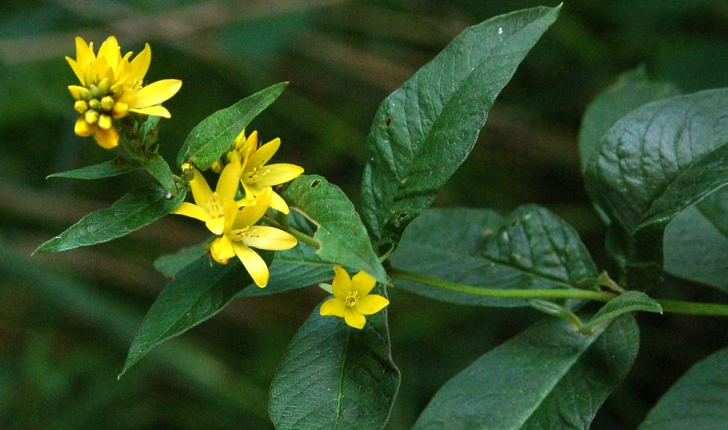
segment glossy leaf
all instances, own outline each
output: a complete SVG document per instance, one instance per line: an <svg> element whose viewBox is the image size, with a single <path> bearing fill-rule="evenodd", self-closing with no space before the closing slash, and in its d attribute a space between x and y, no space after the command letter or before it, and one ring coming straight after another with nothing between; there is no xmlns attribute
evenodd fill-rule
<svg viewBox="0 0 728 430"><path fill-rule="evenodd" d="M604 305L587 323L583 324L580 330L584 333L589 333L599 326L607 324L627 313L639 311L659 313L662 314L662 308L659 303L642 292L634 291L627 291Z"/></svg>
<svg viewBox="0 0 728 430"><path fill-rule="evenodd" d="M190 247L183 248L174 253L169 254L158 257L153 263L156 269L166 277L174 277L179 271L198 259L206 253L206 248L205 244L201 244Z"/></svg>
<svg viewBox="0 0 728 430"><path fill-rule="evenodd" d="M665 270L671 274L689 280L706 284L728 292L728 226L728 188L724 187L707 197L696 205L687 209L670 222L665 231L664 248Z"/></svg>
<svg viewBox="0 0 728 430"><path fill-rule="evenodd" d="M67 178L89 180L107 178L122 175L137 169L141 167L140 163L131 159L127 159L119 157L114 160L109 161L98 164L60 173L48 175L45 179L56 178Z"/></svg>
<svg viewBox="0 0 728 430"><path fill-rule="evenodd" d="M184 162L192 162L201 170L207 169L229 149L238 135L256 116L273 103L286 87L287 82L283 82L267 88L246 98L227 108L218 111L208 117L193 128L181 148L177 158L177 165L181 166Z"/></svg>
<svg viewBox="0 0 728 430"><path fill-rule="evenodd" d="M369 161L365 168L362 187L363 201L363 218L380 252L385 253L396 244L407 225L432 203L439 190L465 160L472 149L496 97L511 78L527 53L556 19L560 8L538 7L499 16L467 29L456 38L434 59L422 68L400 88L385 99L377 111L368 139Z"/></svg>
<svg viewBox="0 0 728 430"><path fill-rule="evenodd" d="M683 377L678 380L647 415L639 430L709 430L725 428L728 418L728 349L724 349L715 353L693 366Z"/></svg>
<svg viewBox="0 0 728 430"><path fill-rule="evenodd" d="M131 345L127 359L119 376L123 375L126 371L159 344L182 333L213 316L223 309L238 292L253 282L246 270L237 259L232 259L226 266L210 261L208 256L202 256L177 273L174 279L164 289L147 313L137 334ZM259 252L268 263L272 257L272 252Z"/></svg>
<svg viewBox="0 0 728 430"><path fill-rule="evenodd" d="M399 247L389 259L393 267L471 286L499 289L591 288L586 281L599 277L597 269L575 230L565 222L541 206L530 205L521 207L504 219L492 211L483 209L433 209L425 211L405 232ZM487 306L528 306L523 299L493 299L445 290L414 282L397 279L395 285L412 292L447 302Z"/></svg>
<svg viewBox="0 0 728 430"><path fill-rule="evenodd" d="M487 353L449 381L437 392L416 423L414 430L433 429L541 429L588 428L598 409L611 392L626 377L637 355L639 343L639 331L632 316L625 316L590 336L581 335L565 321L553 319L540 323Z"/></svg>
<svg viewBox="0 0 728 430"><path fill-rule="evenodd" d="M323 177L316 175L301 175L285 188L282 195L292 209L302 214L317 227L313 237L322 245L317 252L318 256L333 263L368 273L379 282L387 283L387 276L371 246L370 240L366 230L358 214L345 194L336 186L330 183Z"/></svg>
<svg viewBox="0 0 728 430"><path fill-rule="evenodd" d="M148 159L142 162L143 167L166 189L176 195L175 181L174 176L168 165L161 155L155 153L150 155Z"/></svg>
<svg viewBox="0 0 728 430"><path fill-rule="evenodd" d="M585 112L579 134L579 147L581 156L582 170L585 170L589 159L593 152L598 148L601 137L620 119L631 111L648 103L677 95L681 92L671 83L649 81L644 65L633 70L620 74L615 83L603 91L590 103Z"/></svg>
<svg viewBox="0 0 728 430"><path fill-rule="evenodd" d="M367 430L383 428L388 419L400 381L400 374L391 358L386 309L376 314L367 316L367 323L362 330L350 328L340 318L320 315L318 306L292 340L271 385L269 408L271 419L278 430L299 429L355 429Z"/></svg>
<svg viewBox="0 0 728 430"><path fill-rule="evenodd" d="M713 191L728 183L728 123L723 116L728 106L728 90L710 90L684 96L674 97L649 104L631 112L614 125L602 140L598 151L591 158L585 174L587 188L592 198L614 223L615 234L627 237L625 250L627 281L630 288L646 288L658 282L662 269L664 228L672 218Z"/></svg>
<svg viewBox="0 0 728 430"><path fill-rule="evenodd" d="M149 184L128 193L110 207L90 213L61 234L43 244L36 249L35 253L58 252L82 246L87 246L105 242L124 236L157 220L168 214L183 201L186 193L182 191L175 196L170 196L166 190L157 184Z"/></svg>

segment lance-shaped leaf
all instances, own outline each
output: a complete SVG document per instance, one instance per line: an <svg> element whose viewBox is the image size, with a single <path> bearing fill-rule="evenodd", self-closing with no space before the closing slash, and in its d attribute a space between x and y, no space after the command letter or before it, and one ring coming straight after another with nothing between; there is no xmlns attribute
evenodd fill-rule
<svg viewBox="0 0 728 430"><path fill-rule="evenodd" d="M282 195L292 209L302 214L317 227L314 237L321 245L317 252L320 257L330 262L349 267L358 271L364 271L381 283L387 283L387 276L372 247L367 231L353 205L341 189L330 183L323 177L316 175L301 175L286 187Z"/></svg>
<svg viewBox="0 0 728 430"><path fill-rule="evenodd" d="M158 257L153 264L156 269L162 274L167 277L173 277L181 270L202 256L206 254L206 246L205 243L181 249L176 252Z"/></svg>
<svg viewBox="0 0 728 430"><path fill-rule="evenodd" d="M550 319L534 326L486 354L445 384L436 394L419 418L414 429L543 429L588 428L598 409L614 388L626 377L637 355L639 343L639 330L633 318L627 315L589 337L579 334L574 327L562 320Z"/></svg>
<svg viewBox="0 0 728 430"><path fill-rule="evenodd" d="M35 253L56 252L106 242L126 235L159 219L168 214L183 201L186 193L182 191L178 192L176 196L171 196L169 192L157 184L149 184L130 192L107 208L90 213L61 234L43 244L36 249Z"/></svg>
<svg viewBox="0 0 728 430"><path fill-rule="evenodd" d="M224 308L237 293L253 282L246 270L237 259L233 259L226 266L212 262L207 255L199 258L177 273L174 279L164 289L148 311L136 336L132 343L125 363L119 377L155 347L161 343L182 333L215 315ZM273 253L267 252L260 252L264 259L269 263Z"/></svg>
<svg viewBox="0 0 728 430"><path fill-rule="evenodd" d="M142 162L143 167L166 189L170 191L171 193L176 194L175 183L174 176L169 166L162 156L157 153L155 153L148 156L150 157Z"/></svg>
<svg viewBox="0 0 728 430"><path fill-rule="evenodd" d="M580 330L583 333L590 333L595 327L606 324L618 318L626 313L641 311L658 313L662 314L662 308L659 303L642 292L634 291L629 291L622 294L605 304L587 323L583 324Z"/></svg>
<svg viewBox="0 0 728 430"><path fill-rule="evenodd" d="M728 188L724 187L710 195L699 203L687 209L670 222L665 230L664 249L665 271L673 275L689 280L706 284L728 292L728 223Z"/></svg>
<svg viewBox="0 0 728 430"><path fill-rule="evenodd" d="M199 169L204 170L208 168L230 148L238 134L261 112L274 102L286 87L287 81L272 86L250 96L227 108L218 111L208 117L193 128L181 148L177 158L177 165L181 166L184 162L193 162Z"/></svg>
<svg viewBox="0 0 728 430"><path fill-rule="evenodd" d="M574 229L564 221L544 208L533 205L521 207L504 219L492 211L481 209L433 209L425 211L405 232L399 247L390 258L393 267L461 284L492 289L590 288L588 281L597 278L599 274L588 252ZM450 291L411 281L395 279L395 285L412 292L447 302L488 306L527 306L526 300L517 299L494 299Z"/></svg>
<svg viewBox="0 0 728 430"><path fill-rule="evenodd" d="M592 155L585 174L586 186L592 198L614 223L613 230L624 237L627 281L631 288L646 288L658 282L662 270L663 256L663 232L667 223L679 213L728 182L728 123L725 119L725 113L728 108L728 89L698 92L694 94L674 97L648 104L630 113L614 125L602 140L599 150Z"/></svg>
<svg viewBox="0 0 728 430"><path fill-rule="evenodd" d="M107 178L121 175L140 168L141 164L137 161L132 159L126 159L121 156L116 159L98 164L64 172L48 175L46 179L53 178L67 178L89 180Z"/></svg>
<svg viewBox="0 0 728 430"><path fill-rule="evenodd" d="M400 88L384 100L377 111L368 139L369 161L365 168L362 187L363 199L363 217L379 251L383 253L396 244L406 226L431 204L439 190L465 160L473 147L496 97L511 78L527 53L557 17L560 8L539 7L499 16L467 29L450 43L438 56L420 70Z"/></svg>
<svg viewBox="0 0 728 430"><path fill-rule="evenodd" d="M639 430L708 430L725 428L728 418L728 349L723 349L694 365L683 377L679 379L648 414L644 422L640 425Z"/></svg>
<svg viewBox="0 0 728 430"><path fill-rule="evenodd" d="M589 105L584 114L578 138L582 165L582 170L585 170L590 156L598 147L601 138L617 121L631 111L651 102L678 95L679 91L672 83L654 82L649 80L644 65L632 70L620 74L616 82L598 95Z"/></svg>
<svg viewBox="0 0 728 430"><path fill-rule="evenodd" d="M271 385L269 411L272 420L278 430L315 429L338 429L367 430L383 428L388 419L400 381L400 374L391 358L386 309L376 314L368 316L366 326L360 330L349 328L341 318L320 315L318 306L292 340Z"/></svg>

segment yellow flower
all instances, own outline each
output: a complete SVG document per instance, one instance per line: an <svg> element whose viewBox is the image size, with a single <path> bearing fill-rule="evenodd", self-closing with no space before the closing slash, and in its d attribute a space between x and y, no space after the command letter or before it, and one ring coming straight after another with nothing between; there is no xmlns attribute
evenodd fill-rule
<svg viewBox="0 0 728 430"><path fill-rule="evenodd" d="M113 119L119 119L131 112L169 118L171 113L165 108L157 105L174 96L182 85L182 81L173 79L161 80L143 87L143 81L151 61L151 50L148 44L133 60L129 61L132 51L122 57L120 48L115 37L110 35L102 44L96 56L93 50L93 43L88 44L80 37L76 37L76 60L65 57L82 85L70 85L69 90L76 101L73 108L81 115L75 125L74 130L77 135L85 137L93 135L97 143L104 148L110 149L118 145L119 134L113 124Z"/></svg>
<svg viewBox="0 0 728 430"><path fill-rule="evenodd" d="M203 221L211 232L217 235L223 234L225 222L225 202L230 201L235 204L235 197L238 187L241 165L235 162L227 165L223 170L220 176L214 193L210 188L205 179L199 171L193 167L182 166L191 170L193 177L189 182L195 203L184 202L175 209L172 213L191 217Z"/></svg>
<svg viewBox="0 0 728 430"><path fill-rule="evenodd" d="M237 256L258 286L263 288L267 285L269 277L269 270L264 260L250 247L267 250L287 250L297 245L297 239L289 233L273 227L267 226L254 225L266 212L270 204L272 191L269 187L257 197L253 205L244 207L238 211L238 203L230 199L224 200L224 227L222 236L214 240L210 247L211 256L220 263L226 264L231 257Z"/></svg>
<svg viewBox="0 0 728 430"><path fill-rule="evenodd" d="M289 209L283 198L273 191L271 187L290 181L303 173L304 169L298 165L280 163L280 164L265 165L279 149L281 142L279 137L258 148L258 135L256 130L246 139L244 129L235 140L235 145L232 153L233 159L239 156L242 162L241 182L244 188L247 201L251 201L268 189L272 190L270 206L285 214L289 213Z"/></svg>
<svg viewBox="0 0 728 430"><path fill-rule="evenodd" d="M384 296L370 293L377 281L365 272L360 272L350 279L348 274L342 267L334 266L335 276L332 283L332 289L334 297L323 303L320 309L320 315L331 315L344 318L346 323L350 326L361 330L366 322L365 315L371 315L380 311L390 303Z"/></svg>

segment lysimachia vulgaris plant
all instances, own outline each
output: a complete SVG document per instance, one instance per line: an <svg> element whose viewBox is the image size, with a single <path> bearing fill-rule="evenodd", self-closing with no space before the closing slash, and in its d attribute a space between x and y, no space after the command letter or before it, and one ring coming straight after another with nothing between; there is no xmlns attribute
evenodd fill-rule
<svg viewBox="0 0 728 430"><path fill-rule="evenodd" d="M209 116L191 130L172 166L158 154L160 118L171 114L160 104L176 94L182 83L173 79L144 84L151 61L151 47L122 56L117 40L111 35L94 54L93 44L76 38L76 59L66 58L80 84L69 86L79 116L74 133L121 152L116 160L50 176L87 179L109 178L142 168L152 176L146 185L130 191L110 207L89 214L61 234L39 246L36 252L54 252L105 242L125 235L172 213L201 220L212 235L192 256L189 251L163 257L170 281L149 310L131 346L119 378L156 346L214 316L235 298L278 293L318 284L331 294L311 314L290 343L270 388L269 414L278 429L374 429L386 426L400 385L400 374L391 356L388 320L391 287L458 305L535 308L545 314L542 321L485 354L440 388L416 421L415 429L461 429L588 428L601 405L630 371L638 351L640 334L633 312L674 313L728 316L728 305L659 299L665 273L727 291L726 262L704 259L715 242L728 243L728 195L722 188L728 181L728 90L720 89L681 95L672 85L650 82L643 69L628 73L596 99L586 112L579 140L585 184L596 209L608 227L607 249L614 262L610 273L597 267L575 229L543 206L525 205L504 216L488 209L430 208L438 192L470 154L495 100L526 55L557 18L561 7L538 7L499 16L467 29L379 105L364 150L367 154L359 211L336 185L293 164L271 162L282 142L276 138L260 146L257 130L246 134L246 126L280 96L287 83L271 86ZM640 428L724 428L728 389L713 390L700 404L701 413L689 414L697 400L683 391L711 385L714 376L724 382L728 356L725 349L696 366L655 407ZM704 221L715 231L711 243L695 225Z"/></svg>

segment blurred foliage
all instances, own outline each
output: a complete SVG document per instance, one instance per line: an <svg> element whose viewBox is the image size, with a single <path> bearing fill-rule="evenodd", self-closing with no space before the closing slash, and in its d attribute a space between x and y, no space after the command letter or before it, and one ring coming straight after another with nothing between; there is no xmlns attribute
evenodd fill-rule
<svg viewBox="0 0 728 430"><path fill-rule="evenodd" d="M98 44L110 34L116 35L124 49L138 51L149 41L154 59L147 79L179 78L184 82L181 92L165 104L173 118L162 122L161 153L170 162L193 126L208 115L274 83L291 81L281 98L253 123L264 139L282 137L279 157L329 179L357 202L368 130L378 104L465 27L499 14L541 4L532 0L484 1L387 0L163 1L64 0L33 2L11 0L0 5L0 340L0 428L140 428L271 428L266 409L268 386L287 343L324 293L315 288L266 297L237 300L219 316L155 351L117 383L116 376L144 313L166 282L151 266L156 256L201 242L206 236L196 223L170 217L116 242L54 255L29 256L33 249L91 211L109 205L134 184L147 182L144 172L92 182L45 177L49 174L105 161L114 156L73 134L72 99L65 88L76 80L63 57L75 55L73 38L79 35ZM470 158L441 192L435 206L487 207L505 214L521 203L541 203L577 227L600 266L604 268L603 227L587 200L580 174L576 137L585 105L622 72L644 63L651 78L673 82L684 92L728 86L728 4L721 0L630 1L596 2L577 0L566 3L558 21L528 56L498 100ZM409 428L438 387L476 358L539 319L536 311L466 308L428 300L393 289L389 311L394 358L404 379L389 428ZM701 317L639 315L642 347L633 372L601 410L592 428L633 428L674 380L692 364L715 350L728 327L726 320ZM673 290L674 299L725 301L725 297L698 286Z"/></svg>

